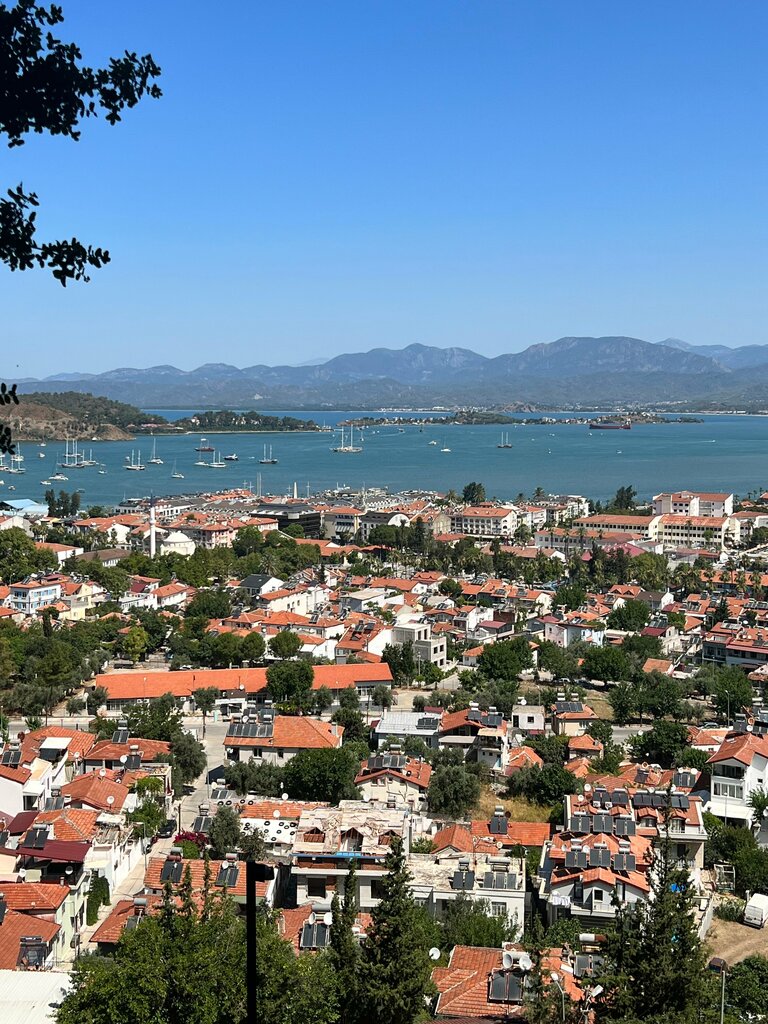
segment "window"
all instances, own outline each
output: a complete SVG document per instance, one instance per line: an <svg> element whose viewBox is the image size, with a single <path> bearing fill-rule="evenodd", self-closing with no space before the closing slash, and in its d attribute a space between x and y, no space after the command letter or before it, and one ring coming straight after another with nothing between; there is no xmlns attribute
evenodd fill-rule
<svg viewBox="0 0 768 1024"><path fill-rule="evenodd" d="M603 902L604 895L602 891L598 889L594 890L593 898L594 902L599 903Z"/></svg>
<svg viewBox="0 0 768 1024"><path fill-rule="evenodd" d="M491 902L491 910L492 916L497 917L502 917L506 915L506 905L502 902Z"/></svg>
<svg viewBox="0 0 768 1024"><path fill-rule="evenodd" d="M743 789L741 785L737 783L731 783L714 781L712 785L713 795L725 798L736 799L742 800L743 795Z"/></svg>
<svg viewBox="0 0 768 1024"><path fill-rule="evenodd" d="M326 895L326 878L309 877L307 881L307 894L309 898L325 899Z"/></svg>
<svg viewBox="0 0 768 1024"><path fill-rule="evenodd" d="M383 879L377 878L371 879L371 898L374 900L381 900L385 894Z"/></svg>

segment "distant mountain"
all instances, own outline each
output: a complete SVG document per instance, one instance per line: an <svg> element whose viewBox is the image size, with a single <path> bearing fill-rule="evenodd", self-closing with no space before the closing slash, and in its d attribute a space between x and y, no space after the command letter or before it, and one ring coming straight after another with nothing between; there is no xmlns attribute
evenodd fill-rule
<svg viewBox="0 0 768 1024"><path fill-rule="evenodd" d="M741 369L764 364L768 364L768 345L752 345L733 348L722 345L713 345L695 346L680 340L670 338L657 344L661 346L676 348L691 353L714 359L724 367L730 369Z"/></svg>
<svg viewBox="0 0 768 1024"><path fill-rule="evenodd" d="M401 349L377 348L298 366L259 364L242 368L223 363L206 364L188 372L166 364L145 369L123 367L99 374L67 372L41 381L25 381L19 385L19 392L80 391L128 402L141 407L309 409L476 405L481 406L529 405L544 408L589 408L642 403L711 403L719 393L731 399L747 392L758 402L763 391L768 408L768 345L730 349L723 346L694 346L674 338L656 344L632 337L610 337L565 337L549 344L535 344L523 351L489 358L466 348L443 348L414 344Z"/></svg>

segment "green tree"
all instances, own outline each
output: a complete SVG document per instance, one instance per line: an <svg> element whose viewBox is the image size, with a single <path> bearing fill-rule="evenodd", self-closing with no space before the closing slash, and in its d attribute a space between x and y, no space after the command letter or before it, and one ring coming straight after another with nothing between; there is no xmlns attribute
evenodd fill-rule
<svg viewBox="0 0 768 1024"><path fill-rule="evenodd" d="M382 880L382 898L372 912L372 924L362 945L360 980L362 1019L369 1024L410 1024L425 1010L425 998L434 991L431 981L431 963L421 927L421 918L409 890L410 877L399 837L394 837L386 862L387 873Z"/></svg>
<svg viewBox="0 0 768 1024"><path fill-rule="evenodd" d="M549 805L561 802L564 795L576 793L577 789L577 779L561 765L553 764L546 764L540 768L536 766L519 770L510 777L508 783L508 793L513 796L522 796L532 802L542 805Z"/></svg>
<svg viewBox="0 0 768 1024"><path fill-rule="evenodd" d="M517 680L521 672L532 666L532 658L528 638L521 636L513 639L500 641L485 646L478 660L478 670L488 679L511 681Z"/></svg>
<svg viewBox="0 0 768 1024"><path fill-rule="evenodd" d="M86 691L86 709L91 714L96 714L99 708L105 705L108 698L108 690L102 686L94 686Z"/></svg>
<svg viewBox="0 0 768 1024"><path fill-rule="evenodd" d="M247 635L242 638L241 643L240 652L242 659L250 665L258 664L263 660L266 648L265 642L263 636L252 629Z"/></svg>
<svg viewBox="0 0 768 1024"><path fill-rule="evenodd" d="M464 486L462 494L462 499L464 503L471 505L476 505L486 501L486 493L483 484L472 481Z"/></svg>
<svg viewBox="0 0 768 1024"><path fill-rule="evenodd" d="M472 808L479 798L481 790L480 782L477 776L458 765L447 765L433 771L428 791L428 799L430 811L453 818L462 818Z"/></svg>
<svg viewBox="0 0 768 1024"><path fill-rule="evenodd" d="M276 703L285 702L303 706L309 702L314 676L314 671L312 666L309 662L302 660L296 661L281 661L273 663L267 670L267 685L270 696Z"/></svg>
<svg viewBox="0 0 768 1024"><path fill-rule="evenodd" d="M743 1019L750 1020L768 1017L768 960L764 955L754 954L731 967L727 976L727 999L729 1004L736 1008Z"/></svg>
<svg viewBox="0 0 768 1024"><path fill-rule="evenodd" d="M227 853L236 851L241 837L241 828L239 816L232 808L225 805L219 807L211 823L208 836L213 856L217 858L223 858Z"/></svg>
<svg viewBox="0 0 768 1024"><path fill-rule="evenodd" d="M225 590L200 590L190 602L186 609L186 617L191 618L199 617L209 619L222 619L228 617L231 613L231 597Z"/></svg>
<svg viewBox="0 0 768 1024"><path fill-rule="evenodd" d="M329 957L336 976L339 1005L339 1024L355 1024L359 1020L360 1008L360 981L359 977L361 950L353 931L356 921L358 909L357 900L357 879L355 862L351 859L345 881L343 901L339 897L338 891L334 893L331 905L332 922L330 934Z"/></svg>
<svg viewBox="0 0 768 1024"><path fill-rule="evenodd" d="M79 697L70 697L66 703L66 710L68 715L73 717L78 715L85 709L85 701Z"/></svg>
<svg viewBox="0 0 768 1024"><path fill-rule="evenodd" d="M636 490L630 485L619 487L611 505L612 508L618 511L629 511L635 508L635 498L637 494Z"/></svg>
<svg viewBox="0 0 768 1024"><path fill-rule="evenodd" d="M384 684L379 684L373 688L371 696L373 705L383 709L391 707L393 702L391 687Z"/></svg>
<svg viewBox="0 0 768 1024"><path fill-rule="evenodd" d="M692 909L692 889L687 872L677 869L675 855L667 842L657 849L654 870L649 877L653 893L649 900L617 907L615 927L609 934L604 947L608 962L608 973L601 981L605 990L599 1004L598 1017L599 1021L695 1021L701 1018L697 1015L712 1005L712 984L704 971L705 959L703 948L698 937Z"/></svg>
<svg viewBox="0 0 768 1024"><path fill-rule="evenodd" d="M448 952L456 945L498 948L505 942L514 941L519 935L523 922L518 922L507 915L497 916L491 915L489 900L470 900L465 893L460 893L458 897L446 904L441 923L444 938L441 944Z"/></svg>
<svg viewBox="0 0 768 1024"><path fill-rule="evenodd" d="M688 736L687 727L678 723L661 720L655 722L652 728L646 732L633 737L629 742L634 756L643 760L658 764L665 768L669 768L675 762L678 752L686 748Z"/></svg>
<svg viewBox="0 0 768 1024"><path fill-rule="evenodd" d="M354 747L310 749L300 751L283 769L283 781L285 789L292 798L305 800L324 801L337 805L341 799L355 799L359 795L354 780L358 771L360 762Z"/></svg>
<svg viewBox="0 0 768 1024"><path fill-rule="evenodd" d="M613 629L638 632L646 626L650 617L650 608L645 602L629 599L620 606L613 608L607 619L608 626Z"/></svg>
<svg viewBox="0 0 768 1024"><path fill-rule="evenodd" d="M323 685L313 692L314 710L320 715L327 711L333 704L334 699L333 694L329 687Z"/></svg>
<svg viewBox="0 0 768 1024"><path fill-rule="evenodd" d="M216 701L220 696L220 691L215 686L195 689L192 694L197 710L201 712L203 719L203 736L206 736L206 729L207 715L214 711L216 705Z"/></svg>
<svg viewBox="0 0 768 1024"><path fill-rule="evenodd" d="M269 644L270 651L275 658L281 659L285 660L295 658L299 652L302 645L300 637L295 633L290 630L282 630L270 639Z"/></svg>
<svg viewBox="0 0 768 1024"><path fill-rule="evenodd" d="M555 594L553 602L556 607L564 606L567 610L577 610L582 606L586 598L586 589L577 583L567 583L558 588Z"/></svg>
<svg viewBox="0 0 768 1024"><path fill-rule="evenodd" d="M628 678L630 671L630 666L626 655L620 648L593 646L585 653L582 668L585 676L590 679L596 679L606 681L617 681Z"/></svg>
<svg viewBox="0 0 768 1024"><path fill-rule="evenodd" d="M56 567L56 559L52 552L44 549L38 550L35 546L35 542L24 531L17 527L13 527L0 532L0 578L6 583L18 582L40 570L49 570ZM0 200L0 259L2 259L2 200ZM2 42L0 38L0 52L2 47Z"/></svg>
<svg viewBox="0 0 768 1024"><path fill-rule="evenodd" d="M178 771L181 782L185 784L193 782L206 769L206 755L203 747L193 736L186 732L182 732L172 740L171 747L174 767Z"/></svg>
<svg viewBox="0 0 768 1024"><path fill-rule="evenodd" d="M120 646L123 654L133 663L137 663L147 650L149 646L149 638L147 633L142 626L133 626L121 639Z"/></svg>

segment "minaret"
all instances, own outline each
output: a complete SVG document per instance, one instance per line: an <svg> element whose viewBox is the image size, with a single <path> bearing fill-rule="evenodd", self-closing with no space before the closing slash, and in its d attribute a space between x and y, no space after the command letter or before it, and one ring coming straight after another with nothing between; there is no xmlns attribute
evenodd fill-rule
<svg viewBox="0 0 768 1024"><path fill-rule="evenodd" d="M152 559L156 556L156 515L155 508L156 500L153 494L150 500L149 523L150 530L149 535L149 554Z"/></svg>

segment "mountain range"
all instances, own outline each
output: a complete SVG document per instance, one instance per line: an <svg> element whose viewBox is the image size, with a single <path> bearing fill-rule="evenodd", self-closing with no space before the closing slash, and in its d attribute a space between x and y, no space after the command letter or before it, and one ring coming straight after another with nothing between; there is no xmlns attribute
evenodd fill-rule
<svg viewBox="0 0 768 1024"><path fill-rule="evenodd" d="M166 364L143 369L120 368L97 374L67 371L40 380L27 378L19 383L19 393L77 391L112 398L146 408L221 408L228 407L294 409L461 406L466 405L529 408L602 408L632 405L667 405L682 408L768 408L768 346L696 346L673 338L654 343L635 338L621 337L565 337L551 343L533 345L520 352L487 357L466 348L443 348L414 344L401 349L377 348L301 365L253 365L242 369L225 363L209 363L188 372Z"/></svg>

